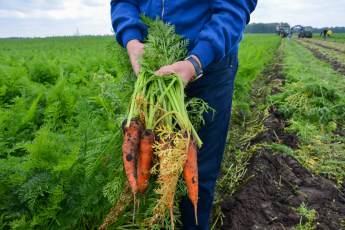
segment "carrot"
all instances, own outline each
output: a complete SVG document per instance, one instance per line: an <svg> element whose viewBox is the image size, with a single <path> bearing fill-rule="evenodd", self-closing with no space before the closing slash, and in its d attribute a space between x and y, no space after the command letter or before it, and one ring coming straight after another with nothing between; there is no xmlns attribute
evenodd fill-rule
<svg viewBox="0 0 345 230"><path fill-rule="evenodd" d="M137 174L138 178L137 183L139 192L143 194L144 194L148 186L148 184L150 176L150 172L152 165L153 154L153 150L154 134L152 130L145 130L142 135L141 138L140 142L139 155L137 169Z"/></svg>
<svg viewBox="0 0 345 230"><path fill-rule="evenodd" d="M196 224L198 224L197 214L198 194L198 175L197 154L197 148L196 144L194 140L191 140L189 143L186 162L184 166L183 174L184 178L187 188L188 192L188 196L194 207L195 217Z"/></svg>
<svg viewBox="0 0 345 230"><path fill-rule="evenodd" d="M126 174L128 180L133 194L134 195L136 194L138 190L137 183L136 166L136 162L138 155L139 150L140 136L143 129L143 127L139 119L132 119L130 123L129 127L124 127L124 139L123 143L122 148L124 167Z"/></svg>

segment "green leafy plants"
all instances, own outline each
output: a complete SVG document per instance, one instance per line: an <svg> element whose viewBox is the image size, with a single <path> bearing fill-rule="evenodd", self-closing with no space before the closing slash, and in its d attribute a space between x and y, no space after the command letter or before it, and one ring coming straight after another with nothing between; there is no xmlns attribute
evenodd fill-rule
<svg viewBox="0 0 345 230"><path fill-rule="evenodd" d="M301 216L301 220L299 225L293 228L293 230L312 230L316 229L315 225L314 221L315 222L317 216L317 212L313 209L309 209L306 205L305 203L301 203L301 205L296 209L297 213ZM304 218L304 223L302 223L302 221Z"/></svg>
<svg viewBox="0 0 345 230"><path fill-rule="evenodd" d="M151 217L159 196L154 190L157 186L150 186L144 196L137 197L140 202L133 221L133 200L123 196L126 182L121 153L122 138L121 123L127 116L136 80L125 50L116 44L113 37L69 37L38 39L0 39L0 214L0 229L94 229L100 226L114 204L123 202L123 212L108 229L145 229L149 225L147 220ZM218 203L224 192L234 193L242 183L241 178L245 174L249 157L263 145L249 146L248 142L265 129L261 123L268 114L268 107L275 105L287 124L284 132L296 134L300 142L297 150L280 143L272 143L266 147L295 157L311 170L334 180L341 186L345 178L344 157L344 129L345 99L344 77L332 71L329 65L316 59L309 51L293 41L283 41L284 58L281 66L284 72L284 82L279 87L279 91L261 103L260 96L270 92L270 87L266 87L266 82L271 76L260 73L273 58L281 41L277 36L255 35L246 35L241 45L239 56L240 67L235 84L234 107L228 146L225 155L221 179L218 188ZM199 114L210 109L199 100L185 101L191 122L197 131L203 121ZM183 56L181 52L167 59L153 57L156 51L151 49L152 61L144 63L150 71ZM159 224L152 225L152 229L170 228L170 219L167 214ZM176 202L182 195L187 193L183 181L179 179L177 184ZM178 206L175 201L173 212L176 220L176 225L180 224ZM214 215L219 224L223 218L219 206ZM153 116L146 121L154 126L158 118ZM182 88L181 83L175 79L174 91ZM159 33L163 38L172 39L169 34ZM309 220L307 216L313 210L307 209L304 219ZM172 52L180 46L170 46ZM172 76L163 83L171 83ZM157 96L160 92L150 94Z"/></svg>
<svg viewBox="0 0 345 230"><path fill-rule="evenodd" d="M82 38L60 38L17 40L2 40L0 44L0 81L1 85L0 96L0 183L1 229L33 229L37 228L60 229L77 229L94 228L102 222L103 217L112 204L109 200L116 199L115 195L122 191L123 177L122 164L119 160L121 155L119 149L121 136L120 125L127 107L128 99L132 91L133 75L111 75L115 72L121 73L121 65L113 66L115 52L106 48L110 43L115 44L110 37L84 37ZM115 187L108 193L105 186L115 178L120 187ZM122 62L129 61L123 54ZM126 54L123 50L118 49L118 53ZM103 191L108 195L103 196ZM37 60L41 60L39 65Z"/></svg>
<svg viewBox="0 0 345 230"><path fill-rule="evenodd" d="M298 158L302 163L313 171L327 176L336 181L340 186L343 182L345 177L343 172L345 168L343 151L344 147L344 137L340 135L335 134L337 130L342 130L344 126L345 102L345 81L343 76L334 72L328 64L316 59L310 51L295 42L286 42L286 46L284 62L285 67L286 83L282 92L278 94L271 96L270 100L273 105L277 106L279 110L289 122L286 131L290 133L296 133L302 144L300 148L294 152L294 156Z"/></svg>

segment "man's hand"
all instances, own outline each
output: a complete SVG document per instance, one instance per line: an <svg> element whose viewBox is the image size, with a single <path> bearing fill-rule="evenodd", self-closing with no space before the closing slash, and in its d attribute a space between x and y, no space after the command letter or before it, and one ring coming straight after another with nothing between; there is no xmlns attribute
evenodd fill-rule
<svg viewBox="0 0 345 230"><path fill-rule="evenodd" d="M163 76L167 75L174 74L178 75L183 81L185 85L189 84L187 83L194 79L195 75L195 69L192 63L188 61L180 61L170 65L169 65L162 67L157 71L154 73L158 76Z"/></svg>
<svg viewBox="0 0 345 230"><path fill-rule="evenodd" d="M137 76L140 70L140 65L138 61L140 57L144 54L144 44L142 43L138 40L132 40L128 42L126 47L131 63L133 70Z"/></svg>

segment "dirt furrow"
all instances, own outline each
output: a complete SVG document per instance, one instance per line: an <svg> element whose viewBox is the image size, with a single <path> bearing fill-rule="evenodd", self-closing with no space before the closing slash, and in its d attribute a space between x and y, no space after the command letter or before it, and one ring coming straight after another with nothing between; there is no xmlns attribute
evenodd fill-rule
<svg viewBox="0 0 345 230"><path fill-rule="evenodd" d="M340 53L345 54L345 51L344 50L333 47L323 44L321 43L323 42L316 42L309 39L307 40L305 40L305 42L318 46L324 48L335 51Z"/></svg>
<svg viewBox="0 0 345 230"><path fill-rule="evenodd" d="M303 42L299 42L299 44L300 44L304 47L311 51L315 57L330 64L335 71L343 75L345 75L345 64L338 62L338 61L331 58L324 54L318 50L309 46L304 44Z"/></svg>
<svg viewBox="0 0 345 230"><path fill-rule="evenodd" d="M345 199L344 194L339 191L333 182L310 172L291 156L284 155L267 147L258 147L249 162L247 170L242 181L244 182L237 191L231 196L225 196L221 204L221 208L223 215L223 224L220 229L228 230L232 229L236 230L259 229L257 230L274 229L289 229L301 223L307 222L307 219L297 211L301 205L306 204L310 209L314 209L317 213L316 220L314 221L316 229L326 229L337 230L341 229L345 216ZM269 114L263 121L263 125L266 129L250 140L250 145L261 146L267 144L276 143L286 145L292 148L298 148L299 143L296 135L286 133L285 128L290 124L276 108L272 107L268 109ZM283 72L282 53L279 52L274 61L266 69L262 74L266 78L260 78L270 90L260 89L273 94L281 92L285 79ZM260 98L254 100L259 103L264 103L268 95L267 94ZM256 85L253 92L256 92Z"/></svg>

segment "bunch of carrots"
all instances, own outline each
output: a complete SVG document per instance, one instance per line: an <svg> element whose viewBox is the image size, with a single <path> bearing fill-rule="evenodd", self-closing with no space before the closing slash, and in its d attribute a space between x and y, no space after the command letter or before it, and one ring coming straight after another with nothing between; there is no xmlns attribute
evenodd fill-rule
<svg viewBox="0 0 345 230"><path fill-rule="evenodd" d="M165 65L171 64L184 58L187 54L187 42L175 33L174 27L158 20L154 21L144 18L144 20L148 26L148 35L145 45L145 53L141 61L141 70L137 79L132 96L127 119L123 124L124 138L122 147L124 167L131 191L135 199L137 193L144 193L148 187L151 174L157 175L155 192L160 196L155 205L150 223L153 224L161 222L168 212L170 215L172 228L174 228L174 220L173 209L175 193L178 181L182 173L188 191L188 195L195 209L195 217L197 223L198 181L197 148L201 147L202 143L188 115L183 82L178 76L174 75L159 77L155 75L154 71ZM200 100L192 100L188 102L189 107L194 102L200 106ZM201 110L198 116L202 117L205 111ZM207 109L205 105L201 107Z"/></svg>

